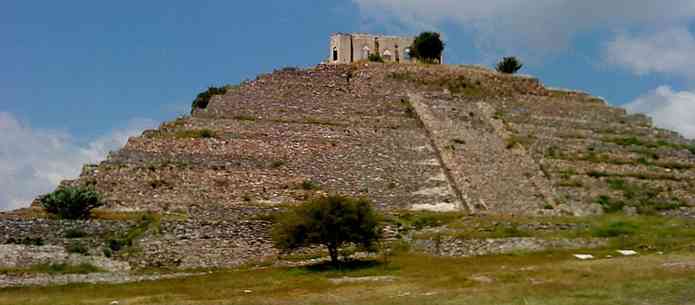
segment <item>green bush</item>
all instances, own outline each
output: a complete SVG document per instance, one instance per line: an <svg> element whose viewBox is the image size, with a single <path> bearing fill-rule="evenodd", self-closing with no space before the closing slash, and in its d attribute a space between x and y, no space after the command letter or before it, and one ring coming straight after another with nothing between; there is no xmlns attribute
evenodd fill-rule
<svg viewBox="0 0 695 305"><path fill-rule="evenodd" d="M42 238L37 238L23 237L25 238L17 239L13 238L9 238L6 243L9 244L27 245L30 246L42 246L46 244Z"/></svg>
<svg viewBox="0 0 695 305"><path fill-rule="evenodd" d="M607 224L607 225L600 227L594 229L592 233L594 237L612 237L627 236L635 234L638 230L639 226L633 223L628 222L624 221L615 221Z"/></svg>
<svg viewBox="0 0 695 305"><path fill-rule="evenodd" d="M307 179L302 182L301 188L305 190L316 190L320 189L320 185L316 182L312 180Z"/></svg>
<svg viewBox="0 0 695 305"><path fill-rule="evenodd" d="M85 187L62 187L57 190L47 195L43 196L39 199L42 207L49 213L54 214L63 219L88 219L91 214L91 210L104 205L101 195L91 188Z"/></svg>
<svg viewBox="0 0 695 305"><path fill-rule="evenodd" d="M77 254L88 255L89 251L86 245L81 242L77 241L73 241L65 246L65 248L68 253Z"/></svg>
<svg viewBox="0 0 695 305"><path fill-rule="evenodd" d="M624 137L604 138L603 141L616 144L622 146L642 146L648 148L661 148L663 147L675 149L684 149L689 151L695 155L695 144L685 144L675 143L663 140L652 141L642 140L634 136ZM644 151L646 153L654 155L654 152ZM658 155L656 155L652 158L658 159ZM643 152L638 150L637 152Z"/></svg>
<svg viewBox="0 0 695 305"><path fill-rule="evenodd" d="M366 249L371 249L380 238L380 231L377 212L373 209L371 203L365 199L356 199L334 195L311 200L297 207L290 209L285 215L278 217L279 221L275 225L273 229L273 240L276 247L285 250L292 250L311 245L323 245L328 249L333 266L339 265L338 250L350 244L356 245Z"/></svg>
<svg viewBox="0 0 695 305"><path fill-rule="evenodd" d="M415 39L413 44L410 49L410 53L411 57L418 59L423 62L428 63L436 63L440 61L445 45L441 39L439 33L433 32L424 32L419 35Z"/></svg>
<svg viewBox="0 0 695 305"><path fill-rule="evenodd" d="M604 141L616 144L622 146L630 146L634 145L635 146L643 146L647 145L647 143L642 141L636 137L632 136L634 137L627 137L617 138L607 139Z"/></svg>
<svg viewBox="0 0 695 305"><path fill-rule="evenodd" d="M194 129L190 130L182 130L175 132L174 136L179 139L190 139L188 138L197 139L202 139L213 138L217 137L217 134L213 131L209 129Z"/></svg>
<svg viewBox="0 0 695 305"><path fill-rule="evenodd" d="M111 238L106 241L106 244L107 248L114 252L117 252L126 247L132 245L132 240L128 240L121 238Z"/></svg>
<svg viewBox="0 0 695 305"><path fill-rule="evenodd" d="M607 213L614 213L622 211L625 205L624 201L614 199L610 197L605 195L601 195L594 201L597 203L602 206L603 210Z"/></svg>
<svg viewBox="0 0 695 305"><path fill-rule="evenodd" d="M520 145L524 147L524 148L528 148L532 146L536 140L535 136L529 135L513 135L511 136L505 140L506 144L505 147L508 149L513 149Z"/></svg>
<svg viewBox="0 0 695 305"><path fill-rule="evenodd" d="M194 109L198 108L199 109L205 109L208 105L211 98L216 95L221 95L225 94L228 90L227 86L222 87L218 87L210 86L207 90L198 94L198 95L192 103L192 108Z"/></svg>
<svg viewBox="0 0 695 305"><path fill-rule="evenodd" d="M87 236L87 233L82 230L78 228L73 228L65 231L64 236L66 238L71 239L78 238L82 238Z"/></svg>
<svg viewBox="0 0 695 305"><path fill-rule="evenodd" d="M609 173L604 172L600 171L592 170L587 173L587 175L590 177L595 178L610 177L613 176Z"/></svg>
<svg viewBox="0 0 695 305"><path fill-rule="evenodd" d="M383 63L384 61L383 57L380 54L376 53L371 53L370 55L369 53L368 60L371 62L376 62Z"/></svg>
<svg viewBox="0 0 695 305"><path fill-rule="evenodd" d="M496 68L498 72L509 74L513 74L519 71L523 66L523 64L515 57L505 57L497 64Z"/></svg>
<svg viewBox="0 0 695 305"><path fill-rule="evenodd" d="M456 212L445 212L423 211L411 211L399 214L393 219L399 226L411 227L417 230L420 230L426 228L430 228L443 226L453 222L461 218L463 214Z"/></svg>
<svg viewBox="0 0 695 305"><path fill-rule="evenodd" d="M605 212L609 213L618 212L622 210L624 206L628 206L636 208L639 214L653 214L659 211L672 210L683 206L682 202L676 198L667 199L660 196L663 191L659 188L655 188L645 184L630 183L623 179L607 179L607 185L613 190L621 191L625 200L618 200L610 198L607 196L600 196L596 202L603 206Z"/></svg>
<svg viewBox="0 0 695 305"><path fill-rule="evenodd" d="M32 271L43 273L54 274L85 274L103 272L100 268L88 263L84 263L77 265L71 265L64 263L59 264L45 264L37 265L31 268Z"/></svg>
<svg viewBox="0 0 695 305"><path fill-rule="evenodd" d="M144 214L139 220L137 224L133 226L127 231L114 234L105 241L105 247L113 252L118 252L128 247L133 247L135 240L143 236L149 231L153 231L158 232L161 224L161 219L159 215L153 214Z"/></svg>

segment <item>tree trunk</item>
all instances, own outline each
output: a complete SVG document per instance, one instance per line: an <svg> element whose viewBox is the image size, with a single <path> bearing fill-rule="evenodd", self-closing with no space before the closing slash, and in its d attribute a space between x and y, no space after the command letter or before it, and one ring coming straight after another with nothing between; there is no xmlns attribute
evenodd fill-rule
<svg viewBox="0 0 695 305"><path fill-rule="evenodd" d="M329 245L328 244L328 248L331 260L332 265L336 268L340 268L339 263L338 251L337 247Z"/></svg>

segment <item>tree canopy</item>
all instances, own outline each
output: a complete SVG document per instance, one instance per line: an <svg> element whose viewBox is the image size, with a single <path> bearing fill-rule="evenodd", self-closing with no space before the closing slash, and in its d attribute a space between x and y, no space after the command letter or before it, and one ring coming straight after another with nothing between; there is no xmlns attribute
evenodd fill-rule
<svg viewBox="0 0 695 305"><path fill-rule="evenodd" d="M291 209L279 218L273 229L273 240L276 247L285 250L292 250L302 247L313 245L323 245L328 249L332 262L335 266L339 264L338 250L348 244L354 244L366 248L371 248L380 237L377 212L373 209L372 205L367 199L357 199L336 195L314 199Z"/></svg>
<svg viewBox="0 0 695 305"><path fill-rule="evenodd" d="M519 60L515 57L505 57L497 64L496 68L498 72L509 74L513 74L519 71L523 66L523 65L520 60Z"/></svg>
<svg viewBox="0 0 695 305"><path fill-rule="evenodd" d="M439 62L441 58L445 45L441 39L439 33L433 32L423 32L415 38L415 40L411 48L411 56L425 62Z"/></svg>
<svg viewBox="0 0 695 305"><path fill-rule="evenodd" d="M91 210L104 205L101 195L91 188L85 187L62 187L49 194L42 196L39 200L43 208L48 212L64 219L88 219L91 215Z"/></svg>

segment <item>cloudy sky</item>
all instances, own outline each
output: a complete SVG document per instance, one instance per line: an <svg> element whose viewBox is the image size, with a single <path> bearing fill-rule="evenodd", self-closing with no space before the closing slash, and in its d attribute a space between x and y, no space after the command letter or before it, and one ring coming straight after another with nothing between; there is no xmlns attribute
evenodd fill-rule
<svg viewBox="0 0 695 305"><path fill-rule="evenodd" d="M441 31L447 41L446 60L451 63L492 65L500 56L517 55L526 62L524 73L536 76L549 86L580 89L605 98L612 104L652 115L657 124L695 138L695 48L695 0L485 0L360 0L186 1L180 0L158 1L64 1L6 0L0 10L0 159L0 210L27 206L36 195L51 191L61 179L76 177L84 163L98 162L110 151L122 146L128 137L185 113L196 93L211 84L236 83L283 66L311 66L328 56L327 40L331 32L373 32L389 34L415 34L424 30Z"/></svg>

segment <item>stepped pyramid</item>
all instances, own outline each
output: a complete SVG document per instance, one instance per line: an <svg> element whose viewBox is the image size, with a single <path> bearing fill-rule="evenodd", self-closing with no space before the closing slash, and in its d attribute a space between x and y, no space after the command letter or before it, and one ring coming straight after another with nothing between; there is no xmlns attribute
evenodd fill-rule
<svg viewBox="0 0 695 305"><path fill-rule="evenodd" d="M194 109L191 115L162 125L129 140L126 146L98 165L86 166L80 178L67 184L91 184L107 196L109 208L121 210L177 211L207 218L247 218L260 211L303 200L317 190L370 198L382 210L426 209L444 211L541 215L581 215L601 213L602 207L595 202L602 195L618 200L626 195L610 187L611 179L654 189L653 199L672 204L673 209L695 205L695 159L693 143L673 132L652 127L649 117L628 114L622 109L608 106L604 101L584 93L545 88L538 80L529 77L505 75L476 66L364 64L322 65L309 69L282 69L231 88L226 94L213 97L206 109ZM195 137L201 130L212 133L206 137Z"/></svg>
<svg viewBox="0 0 695 305"><path fill-rule="evenodd" d="M43 254L25 258L26 265L52 255L59 261L67 255L63 247L72 242L65 233L74 226L88 233L80 242L87 244L93 257L108 256L104 249L112 246L114 237L133 236L127 249L115 249L110 259L127 262L130 267L214 268L236 266L278 258L269 236L271 223L268 216L290 205L327 193L369 197L384 214L415 210L455 211L477 215L593 215L605 212L652 213L686 216L695 216L695 144L673 132L653 127L649 118L606 105L604 101L584 93L546 88L535 78L500 74L481 67L440 65L355 63L348 65L321 65L308 69L285 68L229 88L226 94L214 96L206 107L130 139L124 148L111 154L103 163L85 166L80 178L62 184L93 186L106 197L107 206L94 220L69 222L41 216L39 208L0 214L0 245L39 240L47 247L7 245L3 247L28 247ZM155 212L153 218L139 218L142 211Z"/></svg>

